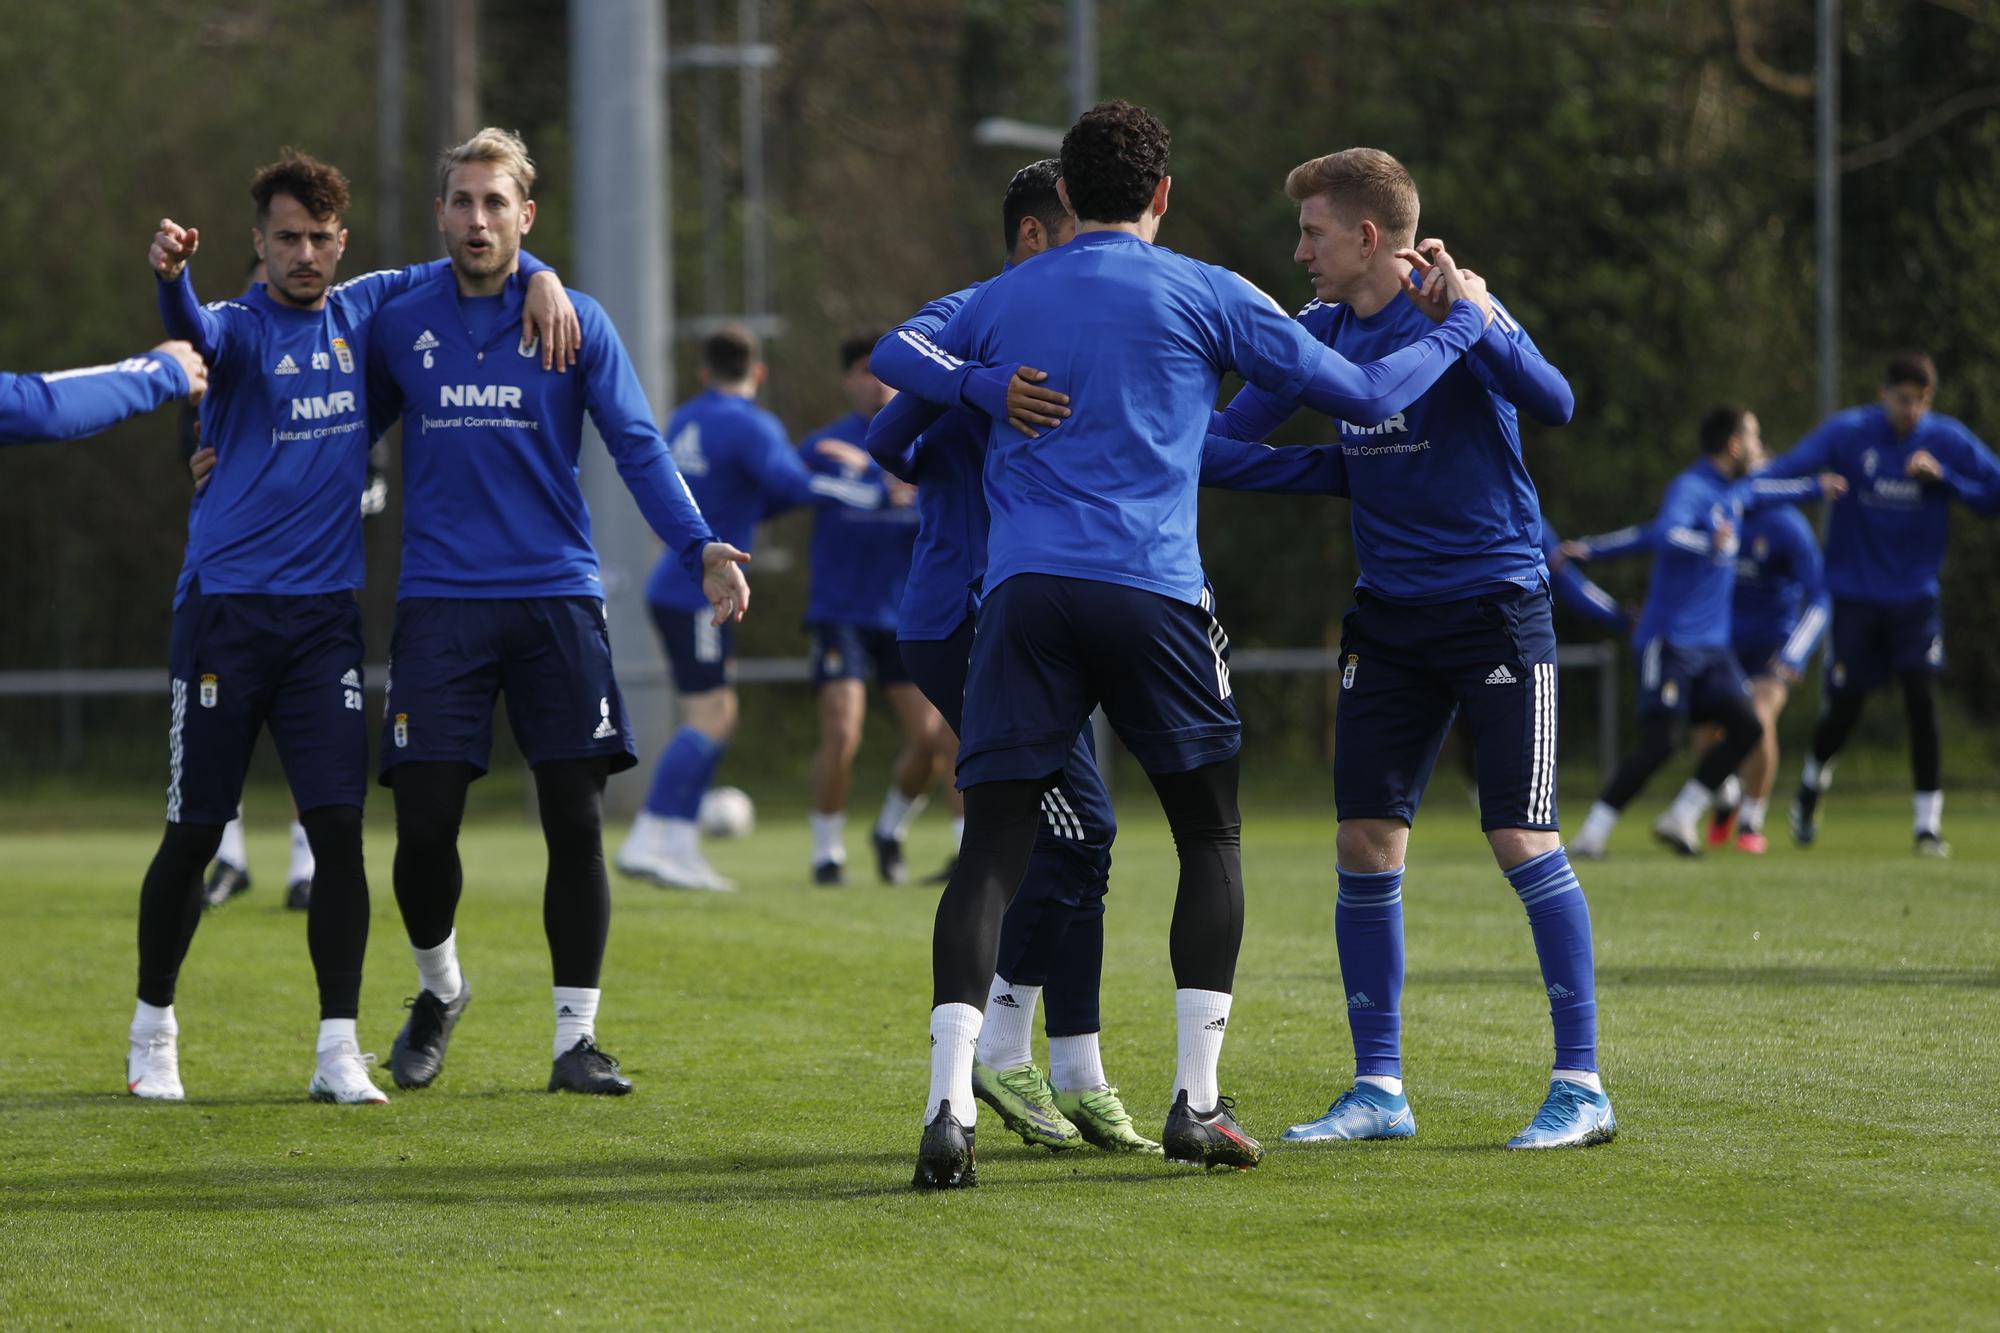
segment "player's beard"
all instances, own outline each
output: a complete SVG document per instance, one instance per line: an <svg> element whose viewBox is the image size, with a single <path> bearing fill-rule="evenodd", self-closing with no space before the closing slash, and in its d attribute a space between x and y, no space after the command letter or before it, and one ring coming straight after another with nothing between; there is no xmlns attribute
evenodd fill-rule
<svg viewBox="0 0 2000 1333"><path fill-rule="evenodd" d="M323 276L302 291L295 284L297 280L289 274L281 279L267 281L267 286L274 288L285 301L293 305L303 307L308 306L322 297L327 289L327 281Z"/></svg>
<svg viewBox="0 0 2000 1333"><path fill-rule="evenodd" d="M483 251L473 250L464 239L447 246L454 266L461 273L470 278L487 278L510 269L518 256L518 240L511 245L490 234L486 238L487 246Z"/></svg>

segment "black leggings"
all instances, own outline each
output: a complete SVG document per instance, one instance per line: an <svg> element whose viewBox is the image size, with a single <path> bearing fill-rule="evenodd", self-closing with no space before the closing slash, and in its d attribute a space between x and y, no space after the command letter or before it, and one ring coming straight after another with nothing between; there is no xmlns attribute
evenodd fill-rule
<svg viewBox="0 0 2000 1333"><path fill-rule="evenodd" d="M550 760L534 767L540 813L548 854L543 919L550 949L555 986L597 988L610 920L610 893L601 840L602 796L609 769L606 758ZM457 843L468 787L475 774L470 765L451 761L400 764L393 772L398 840L395 861L395 892L409 939L418 948L436 947L452 933L463 877Z"/></svg>
<svg viewBox="0 0 2000 1333"><path fill-rule="evenodd" d="M1623 810L1680 747L1685 721L1679 714L1657 713L1644 717L1639 745L1627 756L1599 798L1612 809ZM1738 767L1762 738L1762 724L1749 697L1733 697L1725 703L1702 711L1699 720L1723 726L1724 736L1699 758L1694 778L1710 791L1719 787Z"/></svg>
<svg viewBox="0 0 2000 1333"><path fill-rule="evenodd" d="M315 856L314 887L307 924L308 946L317 977L321 1018L356 1018L370 914L362 851L362 813L354 806L326 806L300 814ZM180 970L201 917L202 874L220 842L222 825L169 824L144 880L140 902L138 999L161 1008L173 1004Z"/></svg>
<svg viewBox="0 0 2000 1333"><path fill-rule="evenodd" d="M1023 879L1041 817L1040 798L1056 777L983 783L965 790L966 823L957 864L938 905L933 934L933 1005L959 1003L982 1008L995 970L1002 918ZM1180 860L1180 875L1169 949L1177 987L1230 992L1243 928L1244 905L1240 861L1240 817L1237 799L1239 763L1234 758L1185 773L1151 777L1172 830Z"/></svg>
<svg viewBox="0 0 2000 1333"><path fill-rule="evenodd" d="M1916 790L1925 792L1941 790L1941 743L1935 693L1935 678L1927 672L1908 672L1900 676L1910 739L1913 785ZM1845 744L1859 720L1866 696L1862 690L1828 694L1811 740L1814 758L1823 764L1832 759Z"/></svg>

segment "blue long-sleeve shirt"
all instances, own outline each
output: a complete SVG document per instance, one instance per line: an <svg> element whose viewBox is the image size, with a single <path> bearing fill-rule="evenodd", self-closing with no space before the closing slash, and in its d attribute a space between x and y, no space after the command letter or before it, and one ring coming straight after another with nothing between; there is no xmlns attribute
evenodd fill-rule
<svg viewBox="0 0 2000 1333"><path fill-rule="evenodd" d="M176 590L177 605L198 582L203 593L307 595L357 588L364 577L359 495L367 484L366 454L379 425L372 421L366 388L373 319L386 302L419 286L448 281L449 261L361 275L333 287L320 310L304 310L272 300L265 284L255 284L239 298L199 305L188 267L174 281L156 283L162 320L170 335L190 340L210 365L210 387L201 407L202 440L216 450L216 467L190 507L188 546ZM547 267L524 255L524 265Z"/></svg>
<svg viewBox="0 0 2000 1333"><path fill-rule="evenodd" d="M990 426L984 470L991 521L985 582L989 589L1018 573L1034 572L1127 585L1199 605L1204 581L1195 526L1200 459L1220 375L1231 368L1255 385L1363 421L1381 421L1425 391L1479 336L1483 319L1471 303L1459 303L1445 323L1378 362L1360 366L1328 351L1254 286L1227 270L1201 263L1119 230L1089 231L976 289L947 321L935 342L945 356L990 367L1032 364L1071 397L1071 417L1032 440L998 420Z"/></svg>
<svg viewBox="0 0 2000 1333"><path fill-rule="evenodd" d="M377 414L397 410L403 414L404 548L400 597L502 598L604 595L578 471L586 411L648 523L698 584L702 548L715 537L674 464L628 355L607 315L592 297L570 290L582 331L577 365L568 374L543 369L536 348L522 344L518 328L527 278L517 272L497 297L462 301L449 272L386 304L377 316L369 367Z"/></svg>
<svg viewBox="0 0 2000 1333"><path fill-rule="evenodd" d="M1538 587L1547 585L1539 500L1521 454L1517 409L1550 426L1568 422L1575 404L1567 381L1540 353L1521 325L1496 301L1494 318L1465 358L1447 368L1421 397L1378 425L1342 418L1339 423L1353 494L1351 520L1360 586L1388 599L1421 604L1463 599L1503 585ZM1365 319L1344 304L1309 303L1297 317L1303 330L1350 360L1365 360L1402 346L1435 327L1412 302L1399 298ZM1262 439L1291 416L1299 401L1253 384L1241 391L1218 417L1216 429L1239 438Z"/></svg>
<svg viewBox="0 0 2000 1333"><path fill-rule="evenodd" d="M808 624L838 624L894 633L898 625L898 608L909 573L921 517L915 507L883 507L867 510L837 506L817 509L809 551ZM890 478L878 464L870 461L865 468L852 469L819 452L815 446L822 440L836 440L864 448L869 419L851 412L803 437L798 452L805 468L822 477L870 487L886 487Z"/></svg>
<svg viewBox="0 0 2000 1333"><path fill-rule="evenodd" d="M1624 611L1612 595L1585 575L1575 562L1554 560L1562 540L1543 515L1542 526L1544 557L1549 563L1554 601L1604 628L1622 633L1627 628Z"/></svg>
<svg viewBox="0 0 2000 1333"><path fill-rule="evenodd" d="M0 372L0 445L75 439L97 433L132 416L142 414L188 394L191 386L179 364L165 353L149 352L104 365L40 373L16 374Z"/></svg>
<svg viewBox="0 0 2000 1333"><path fill-rule="evenodd" d="M1655 557L1644 607L1632 639L1640 647L1659 637L1676 646L1728 648L1730 642L1732 597L1747 489L1703 457L1670 482L1658 513L1650 523L1580 540L1588 559L1608 559L1647 551ZM1717 540L1727 523L1728 536Z"/></svg>
<svg viewBox="0 0 2000 1333"><path fill-rule="evenodd" d="M1732 646L1740 650L1778 643L1777 657L1794 672L1801 674L1829 623L1829 600L1824 590L1820 550L1809 520L1795 507L1777 506L1746 514L1740 538L1731 615Z"/></svg>
<svg viewBox="0 0 2000 1333"><path fill-rule="evenodd" d="M804 504L826 503L873 509L885 503L883 487L812 474L799 457L779 419L744 396L710 388L684 403L670 419L664 432L673 461L719 540L751 552L758 523L772 514ZM648 600L657 605L693 613L709 605L700 585L683 567L677 554L669 551L658 561L648 585Z"/></svg>
<svg viewBox="0 0 2000 1333"><path fill-rule="evenodd" d="M1834 470L1846 480L1849 491L1831 504L1824 555L1826 589L1834 596L1878 603L1900 603L1937 595L1952 500L1984 515L2000 514L2000 460L1958 420L1933 412L1925 415L1910 434L1898 437L1882 406L1869 404L1835 414L1758 474L1757 485ZM1923 483L1906 475L1907 460L1917 450L1928 450L1943 467L1942 482Z"/></svg>

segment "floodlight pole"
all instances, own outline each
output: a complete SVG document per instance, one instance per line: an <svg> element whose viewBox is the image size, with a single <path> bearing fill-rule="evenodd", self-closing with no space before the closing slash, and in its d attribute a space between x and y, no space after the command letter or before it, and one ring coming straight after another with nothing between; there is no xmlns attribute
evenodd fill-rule
<svg viewBox="0 0 2000 1333"><path fill-rule="evenodd" d="M1839 392L1839 272L1840 250L1839 224L1840 182L1838 155L1839 117L1840 0L1817 0L1817 69L1815 78L1817 331L1818 368L1817 405L1819 419L1824 419L1836 409Z"/></svg>

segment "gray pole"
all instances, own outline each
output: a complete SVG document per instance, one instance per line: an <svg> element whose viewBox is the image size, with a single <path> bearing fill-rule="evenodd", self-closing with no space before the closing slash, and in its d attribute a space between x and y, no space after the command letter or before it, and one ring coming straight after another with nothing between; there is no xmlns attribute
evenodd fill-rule
<svg viewBox="0 0 2000 1333"><path fill-rule="evenodd" d="M1068 0L1068 33L1070 53L1069 86L1071 116L1073 121L1096 104L1098 99L1097 10L1096 0Z"/></svg>
<svg viewBox="0 0 2000 1333"><path fill-rule="evenodd" d="M1839 0L1817 0L1817 71L1815 83L1816 155L1816 255L1818 306L1818 417L1823 420L1835 410L1839 393L1839 224L1840 182L1838 156L1839 118Z"/></svg>
<svg viewBox="0 0 2000 1333"><path fill-rule="evenodd" d="M437 151L465 140L479 127L478 76L479 0L429 0L426 37L430 47L432 130Z"/></svg>
<svg viewBox="0 0 2000 1333"><path fill-rule="evenodd" d="M764 158L762 64L753 59L745 61L739 72L740 122L744 218L744 277L743 310L753 317L768 313L768 236L767 195ZM737 43L747 51L760 43L760 0L739 0Z"/></svg>
<svg viewBox="0 0 2000 1333"><path fill-rule="evenodd" d="M404 0L380 0L380 16L377 88L378 117L377 128L378 179L376 204L377 234L374 252L379 267L397 265L404 252L406 233L401 189L402 183L404 124L404 77L406 54L406 9Z"/></svg>
<svg viewBox="0 0 2000 1333"><path fill-rule="evenodd" d="M598 299L618 331L660 421L672 399L672 312L666 88L667 25L662 0L573 0L570 7L572 138L575 161L575 257L577 286ZM583 451L582 482L602 571L616 671L628 681L659 672L661 661L645 610L643 586L660 547L621 481L594 429ZM635 689L625 694L627 715L643 755L663 744L673 715L670 693ZM611 813L627 815L637 808L645 783L612 783L606 799Z"/></svg>

